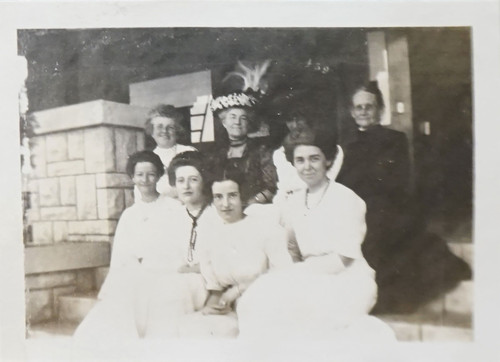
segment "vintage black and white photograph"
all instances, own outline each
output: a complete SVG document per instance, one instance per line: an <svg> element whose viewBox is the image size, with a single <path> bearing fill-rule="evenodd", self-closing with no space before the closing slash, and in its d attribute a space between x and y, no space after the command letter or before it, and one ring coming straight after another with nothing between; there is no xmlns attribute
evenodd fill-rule
<svg viewBox="0 0 500 362"><path fill-rule="evenodd" d="M475 172L474 29L469 24L435 26L182 26L16 27L18 74L20 174L24 294L24 338L43 349L44 343L63 341L75 359L125 358L126 345L145 342L172 344L194 341L235 344L288 343L379 344L474 343L477 339L475 322L476 288Z"/></svg>

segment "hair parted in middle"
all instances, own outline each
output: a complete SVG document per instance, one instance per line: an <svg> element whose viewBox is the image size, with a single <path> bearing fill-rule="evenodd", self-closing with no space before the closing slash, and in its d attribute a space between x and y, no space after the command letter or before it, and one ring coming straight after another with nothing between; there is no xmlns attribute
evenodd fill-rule
<svg viewBox="0 0 500 362"><path fill-rule="evenodd" d="M220 166L216 166L213 170L212 178L210 182L210 188L215 182L232 181L238 184L241 199L244 204L246 203L250 195L249 194L248 185L244 174L241 170L228 166L224 167Z"/></svg>
<svg viewBox="0 0 500 362"><path fill-rule="evenodd" d="M208 179L206 168L206 163L204 159L199 151L186 151L176 155L172 160L169 166L167 171L170 185L175 187L176 177L176 170L180 167L187 166L191 166L197 169L205 183Z"/></svg>
<svg viewBox="0 0 500 362"><path fill-rule="evenodd" d="M130 155L127 161L126 167L126 171L130 178L134 178L135 168L136 164L142 162L147 162L151 163L156 167L157 171L159 177L163 176L165 171L164 166L159 156L153 152L148 150L143 150Z"/></svg>
<svg viewBox="0 0 500 362"><path fill-rule="evenodd" d="M307 127L294 132L292 132L286 136L283 145L285 149L285 154L288 161L293 164L294 156L294 151L296 147L302 145L318 147L323 153L326 159L333 161L337 154L337 132L331 128L323 127Z"/></svg>

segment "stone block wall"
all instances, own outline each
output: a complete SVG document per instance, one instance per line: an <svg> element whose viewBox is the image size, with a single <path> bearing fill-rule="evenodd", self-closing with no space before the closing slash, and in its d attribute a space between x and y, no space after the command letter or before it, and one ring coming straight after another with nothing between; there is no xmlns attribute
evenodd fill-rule
<svg viewBox="0 0 500 362"><path fill-rule="evenodd" d="M103 257L109 262L109 248L102 248L103 243L111 243L118 220L123 210L133 202L133 185L125 170L128 155L144 148L143 126L146 116L147 109L135 106L100 100L38 112L33 115L39 125L33 138L32 157L34 172L28 184L30 195L30 207L27 217L28 223L32 225L32 238L26 242L30 257L26 261L26 319L30 324L56 318L58 309L58 296L95 289L97 284L95 269L96 265L103 265ZM71 258L58 247L65 245L71 246ZM59 263L57 258L64 258L73 262ZM90 243L96 246L89 249Z"/></svg>
<svg viewBox="0 0 500 362"><path fill-rule="evenodd" d="M35 117L41 126L33 140L34 145L33 150L34 176L29 182L31 207L29 211L28 221L32 226L32 244L38 245L69 241L111 241L117 221L124 208L132 203L132 183L125 170L128 155L144 148L144 135L142 127L145 117L145 110L139 107L124 105L117 107L114 102L97 101L36 113ZM85 120L79 119L86 116L90 117L85 127ZM131 113L136 115L135 124L131 118ZM121 125L119 112L123 116ZM68 112L68 108L72 108L73 113ZM105 116L110 114L110 120Z"/></svg>

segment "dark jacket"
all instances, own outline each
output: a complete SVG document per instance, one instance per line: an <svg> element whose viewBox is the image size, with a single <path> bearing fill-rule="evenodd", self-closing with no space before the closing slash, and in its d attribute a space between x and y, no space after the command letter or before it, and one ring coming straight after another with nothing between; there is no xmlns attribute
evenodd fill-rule
<svg viewBox="0 0 500 362"><path fill-rule="evenodd" d="M211 153L212 164L216 165L225 169L235 168L245 175L246 186L242 193L242 198L244 202L249 203L249 200L253 200L256 195L262 192L266 195L267 202L271 202L277 190L277 176L276 169L273 163L272 154L272 150L257 140L249 139L247 142L247 146L241 158L234 158L228 159L227 154L229 149L229 145L219 146Z"/></svg>
<svg viewBox="0 0 500 362"><path fill-rule="evenodd" d="M376 125L364 131L357 131L355 137L343 147L345 155L342 167L337 178L337 182L341 183L353 190L367 203L369 209L372 204L383 205L387 203L397 205L404 201L408 195L409 181L409 151L407 138L404 133Z"/></svg>
<svg viewBox="0 0 500 362"><path fill-rule="evenodd" d="M378 288L378 298L374 312L409 312L455 286L459 280L471 278L470 266L450 252L444 240L425 231L416 220L408 193L409 177L409 155L408 142L404 133L376 125L365 131L358 131L353 140L344 145L344 161L337 181L352 189L366 202L367 208L366 218L367 232L362 248L366 260L375 269Z"/></svg>

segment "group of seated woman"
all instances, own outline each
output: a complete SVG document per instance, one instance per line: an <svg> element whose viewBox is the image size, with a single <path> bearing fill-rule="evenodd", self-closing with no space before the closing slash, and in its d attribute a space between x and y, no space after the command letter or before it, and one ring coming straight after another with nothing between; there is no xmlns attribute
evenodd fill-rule
<svg viewBox="0 0 500 362"><path fill-rule="evenodd" d="M300 183L275 200L277 176L272 154L267 148L248 144L246 111L232 116L230 110L221 119L230 139L239 139L239 143L231 143L224 160L192 150L179 153L170 160L165 177L165 166L157 151L139 151L128 158L127 171L139 193L137 201L123 212L116 230L109 273L99 293L99 301L76 331L75 336L99 344L112 339L133 338L168 338L238 337L242 339L291 338L312 338L316 339L351 338L358 340L366 335L384 340L394 340L393 332L381 321L368 315L376 300L377 290L374 271L364 259L361 248L366 231L364 201L348 188L336 183L331 171L340 152L332 132L308 127L305 119L291 119L289 123L291 133L284 139L284 148L275 152L284 153L288 167L294 167ZM278 218L265 217L270 213L248 213L249 206L255 203L265 204ZM162 195L157 188L159 180L166 177L173 192ZM259 177L261 183L252 180L246 166L263 173ZM158 137L153 127L152 138Z"/></svg>

